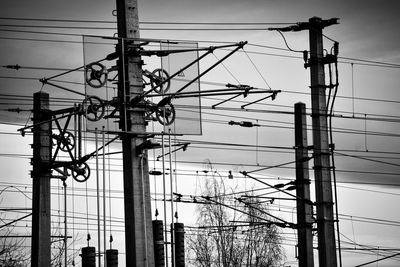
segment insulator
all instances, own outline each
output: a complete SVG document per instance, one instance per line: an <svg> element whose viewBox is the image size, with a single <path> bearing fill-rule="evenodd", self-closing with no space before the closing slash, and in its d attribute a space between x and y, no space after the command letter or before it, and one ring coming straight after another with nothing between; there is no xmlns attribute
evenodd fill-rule
<svg viewBox="0 0 400 267"><path fill-rule="evenodd" d="M163 222L162 220L154 220L152 221L153 229L153 240L154 248L155 266L157 266L164 267L165 263L164 241Z"/></svg>
<svg viewBox="0 0 400 267"><path fill-rule="evenodd" d="M284 190L288 191L291 191L296 189L296 185L292 185L288 187Z"/></svg>
<svg viewBox="0 0 400 267"><path fill-rule="evenodd" d="M336 56L337 57L339 53L339 44L340 43L336 42L335 41L333 49L335 57Z"/></svg>
<svg viewBox="0 0 400 267"><path fill-rule="evenodd" d="M153 175L158 176L164 174L160 171L152 170L153 171L149 171L149 175Z"/></svg>
<svg viewBox="0 0 400 267"><path fill-rule="evenodd" d="M185 236L184 228L184 224L182 223L174 223L174 227L175 243L174 245L175 249L175 266L178 267L184 267L185 265L185 245L184 234Z"/></svg>
<svg viewBox="0 0 400 267"><path fill-rule="evenodd" d="M286 184L280 183L275 185L272 187L279 188L284 188L282 187L286 186Z"/></svg>
<svg viewBox="0 0 400 267"><path fill-rule="evenodd" d="M87 246L89 247L84 247L81 249L82 253L80 255L82 259L82 267L96 267L96 249L95 247L91 247Z"/></svg>
<svg viewBox="0 0 400 267"><path fill-rule="evenodd" d="M248 121L241 121L240 124L240 126L245 127L253 127L254 126L252 122Z"/></svg>
<svg viewBox="0 0 400 267"><path fill-rule="evenodd" d="M118 58L119 57L119 53L118 52L115 52L111 53L106 56L106 60L109 60L110 61Z"/></svg>
<svg viewBox="0 0 400 267"><path fill-rule="evenodd" d="M114 249L109 249L107 250L106 251L106 257L107 267L118 267L118 250Z"/></svg>
<svg viewBox="0 0 400 267"><path fill-rule="evenodd" d="M303 52L303 59L306 64L308 60L308 52L309 51L305 50Z"/></svg>

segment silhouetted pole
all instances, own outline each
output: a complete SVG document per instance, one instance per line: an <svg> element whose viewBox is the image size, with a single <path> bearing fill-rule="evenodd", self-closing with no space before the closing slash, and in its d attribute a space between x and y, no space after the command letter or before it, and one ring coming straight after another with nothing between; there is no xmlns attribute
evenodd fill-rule
<svg viewBox="0 0 400 267"><path fill-rule="evenodd" d="M138 5L137 0L116 0L117 8L118 37L123 38L133 38L128 42L119 39L119 44L121 55L118 62L119 71L118 96L122 103L120 107L120 128L124 133L121 134L123 155L124 197L126 266L133 267L131 266L143 267L154 266L154 257L151 213L150 190L148 171L147 151L139 151L137 146L141 144L145 141L145 126L144 111L141 109L127 108L126 104L134 97L143 92L142 60L139 54L131 53L128 54L128 47L131 51L135 51L135 45L140 44L139 35ZM130 135L125 133L130 131Z"/></svg>
<svg viewBox="0 0 400 267"><path fill-rule="evenodd" d="M330 267L337 267L336 251L333 210L332 186L330 168L330 159L327 116L325 75L324 71L323 40L322 29L327 26L338 23L334 20L323 20L317 17L309 18L308 28L309 32L310 52L309 67L310 65L311 85L312 121L313 132L314 162L314 169L316 193L317 224L318 236L319 266Z"/></svg>
<svg viewBox="0 0 400 267"><path fill-rule="evenodd" d="M33 169L31 175L33 184L32 205L32 234L31 267L50 267L51 263L51 235L50 188L51 170L50 165L52 150L51 134L52 130L51 122L44 122L51 119L51 114L49 108L49 94L42 92L38 92L34 94L33 113L33 157L32 161Z"/></svg>
<svg viewBox="0 0 400 267"><path fill-rule="evenodd" d="M313 221L312 214L312 207L310 197L309 161L308 154L307 124L306 117L306 108L305 104L300 102L295 104L295 128L296 170L296 193L297 199L296 203L297 209L298 239L298 251L299 267L314 267L313 250L313 244L312 225Z"/></svg>

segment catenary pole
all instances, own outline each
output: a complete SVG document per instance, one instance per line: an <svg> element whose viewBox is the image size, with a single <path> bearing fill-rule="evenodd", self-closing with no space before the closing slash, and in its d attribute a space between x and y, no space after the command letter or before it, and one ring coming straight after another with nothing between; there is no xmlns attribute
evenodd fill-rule
<svg viewBox="0 0 400 267"><path fill-rule="evenodd" d="M33 130L33 157L32 161L33 169L31 174L33 184L32 207L32 234L31 267L51 267L51 235L50 188L51 170L50 165L52 150L51 134L52 130L51 122L45 123L41 122L51 120L51 113L49 109L49 94L42 92L38 92L34 94L33 113L33 121L34 125Z"/></svg>
<svg viewBox="0 0 400 267"><path fill-rule="evenodd" d="M313 244L312 225L313 221L312 216L312 206L310 200L310 189L309 168L308 147L307 132L306 109L305 103L295 103L295 148L296 170L296 194L297 198L296 202L297 212L298 236L298 252L299 266L304 267L314 267L313 250Z"/></svg>
<svg viewBox="0 0 400 267"><path fill-rule="evenodd" d="M324 64L328 64L331 61L324 57L323 40L323 35L322 31L324 28L338 23L338 18L323 20L318 17L311 17L308 22L301 22L294 25L281 28L269 28L269 30L277 30L281 32L309 30L310 58L308 58L308 51L304 51L303 56L305 61L305 68L310 67L311 89L312 119L314 171L315 181L316 200L318 245L319 266L330 267L337 267L335 236L334 231L333 203L332 190L332 184L330 172L330 163L329 159L330 155L329 147L328 132L326 97L326 89L324 68Z"/></svg>
<svg viewBox="0 0 400 267"><path fill-rule="evenodd" d="M308 28L309 30L310 56L309 63L310 67L311 87L312 121L314 163L314 167L316 199L317 222L319 266L330 267L337 267L336 251L333 210L332 185L330 170L330 159L327 116L326 97L326 87L325 83L323 37L322 31L324 27L329 26L336 23L337 20L327 21L317 17L309 18Z"/></svg>
<svg viewBox="0 0 400 267"><path fill-rule="evenodd" d="M128 109L127 105L133 97L143 93L142 66L143 62L139 54L127 54L128 49L138 44L137 38L140 38L139 31L138 6L137 0L116 0L119 44L121 55L118 63L119 71L118 96L122 103L120 107L120 124L123 154L124 197L126 266L135 266L139 267L154 266L154 260L153 239L151 214L150 192L147 151L139 151L138 146L144 142L145 127L144 112L133 107ZM126 132L135 133L139 135L130 134L126 134ZM125 38L131 38L132 42Z"/></svg>

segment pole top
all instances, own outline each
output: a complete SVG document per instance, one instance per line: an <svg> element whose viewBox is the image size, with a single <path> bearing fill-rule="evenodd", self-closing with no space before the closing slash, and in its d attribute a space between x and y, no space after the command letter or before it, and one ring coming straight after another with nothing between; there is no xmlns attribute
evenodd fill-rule
<svg viewBox="0 0 400 267"><path fill-rule="evenodd" d="M37 91L39 92L34 93L34 96L42 96L43 97L48 96L50 95L46 92L42 91Z"/></svg>
<svg viewBox="0 0 400 267"><path fill-rule="evenodd" d="M326 20L324 20L319 17L313 16L315 17L310 18L308 22L299 22L293 25L279 28L268 28L269 31L277 30L283 32L291 32L289 31L295 32L305 30L315 29L317 28L322 29L328 26L334 25L335 24L339 24L338 22L339 18L333 18Z"/></svg>
<svg viewBox="0 0 400 267"><path fill-rule="evenodd" d="M304 103L300 101L300 102L295 103L295 105L305 105L305 103Z"/></svg>
<svg viewBox="0 0 400 267"><path fill-rule="evenodd" d="M33 104L33 110L42 110L49 109L49 94L45 92L41 91L40 91L33 94L34 103Z"/></svg>
<svg viewBox="0 0 400 267"><path fill-rule="evenodd" d="M309 19L309 24L313 26L311 27L317 27L321 28L321 29L335 24L339 24L338 20L340 19L338 18L333 18L325 20L324 20L319 17L315 16Z"/></svg>

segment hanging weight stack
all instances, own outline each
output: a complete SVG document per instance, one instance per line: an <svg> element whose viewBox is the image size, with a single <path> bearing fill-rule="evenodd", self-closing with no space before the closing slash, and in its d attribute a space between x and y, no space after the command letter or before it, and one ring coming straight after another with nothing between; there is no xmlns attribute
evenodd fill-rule
<svg viewBox="0 0 400 267"><path fill-rule="evenodd" d="M89 247L83 247L81 250L82 253L80 255L82 259L82 267L96 267L96 251L95 247L91 247L87 246Z"/></svg>
<svg viewBox="0 0 400 267"><path fill-rule="evenodd" d="M175 245L175 266L178 267L184 267L185 265L185 254L184 235L185 235L184 228L184 224L182 223L174 223L174 227Z"/></svg>
<svg viewBox="0 0 400 267"><path fill-rule="evenodd" d="M154 248L155 266L162 267L164 267L165 263L164 246L163 222L162 220L154 220L152 221L153 229L153 238Z"/></svg>
<svg viewBox="0 0 400 267"><path fill-rule="evenodd" d="M118 250L114 249L109 249L107 250L106 251L106 257L107 267L118 267Z"/></svg>

